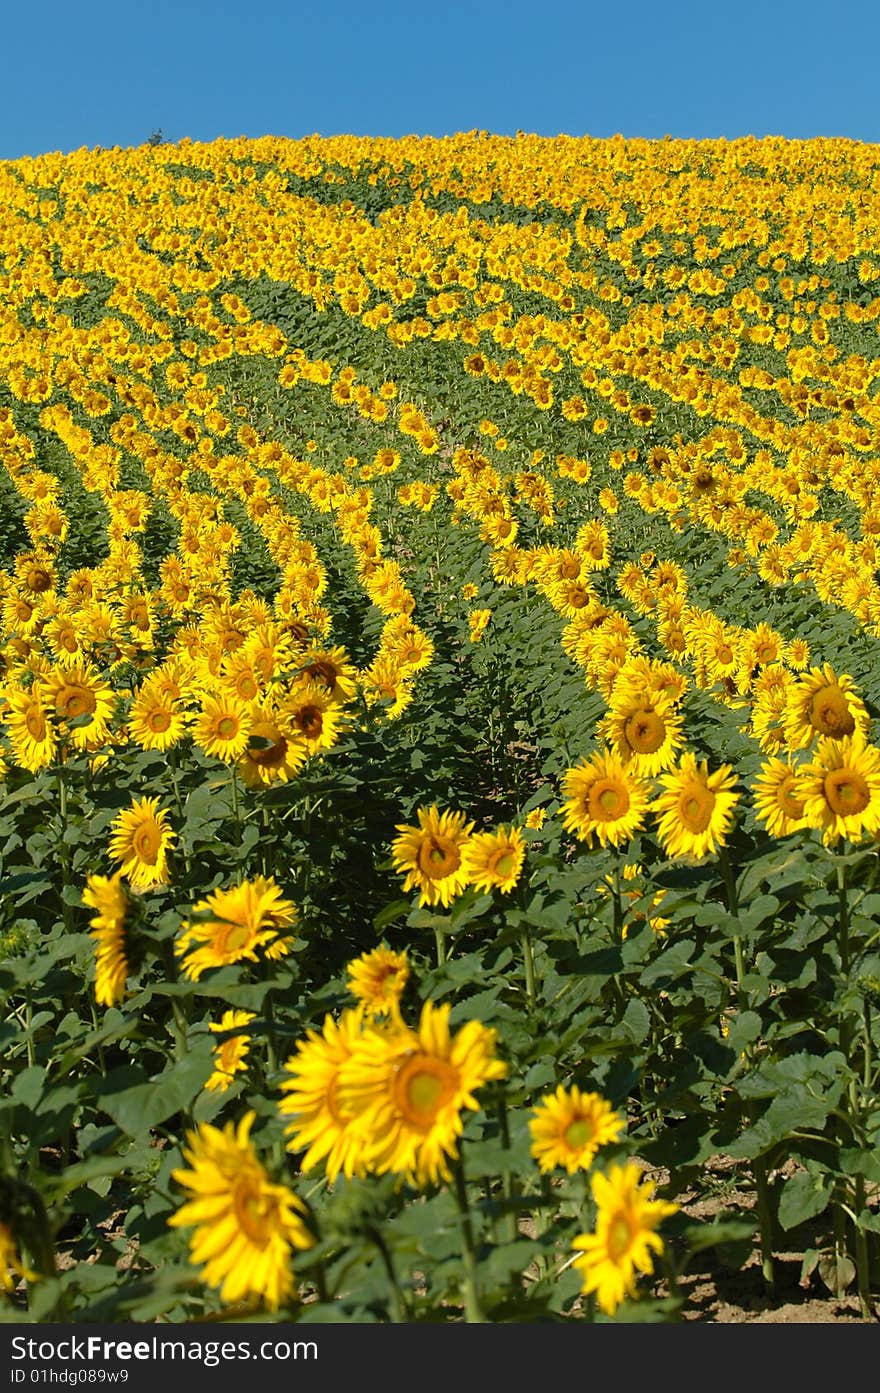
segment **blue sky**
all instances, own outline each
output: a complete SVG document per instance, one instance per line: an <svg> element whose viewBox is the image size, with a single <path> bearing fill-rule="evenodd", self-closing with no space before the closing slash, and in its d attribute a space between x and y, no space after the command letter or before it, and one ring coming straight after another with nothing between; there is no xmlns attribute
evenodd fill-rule
<svg viewBox="0 0 880 1393"><path fill-rule="evenodd" d="M34 1L4 6L0 63L0 159L87 146L139 145L159 128L169 140L245 136L448 134L478 128L493 132L642 137L839 136L880 144L880 6L859 0L819 6L807 0L732 0L727 4L665 0L594 3L590 0L488 1L426 0L316 0L239 0L238 4L143 0L140 4Z"/></svg>

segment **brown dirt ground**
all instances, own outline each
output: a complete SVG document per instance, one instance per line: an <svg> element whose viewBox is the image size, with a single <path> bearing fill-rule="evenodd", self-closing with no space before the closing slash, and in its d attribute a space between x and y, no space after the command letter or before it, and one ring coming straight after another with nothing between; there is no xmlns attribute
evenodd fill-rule
<svg viewBox="0 0 880 1393"><path fill-rule="evenodd" d="M780 1246L774 1250L775 1285L771 1293L765 1288L758 1249L753 1250L745 1264L738 1269L726 1268L713 1248L696 1256L689 1272L678 1281L681 1294L686 1298L681 1319L728 1323L830 1323L845 1322L868 1323L861 1314L857 1295L851 1291L842 1300L831 1296L816 1272L802 1284L801 1277L804 1250ZM718 1192L710 1198L697 1198L694 1192L684 1192L677 1201L688 1216L708 1221L723 1210L749 1210L755 1201L749 1178L728 1157L713 1157L704 1168L704 1176L714 1182ZM661 1187L665 1178L662 1172L647 1172ZM665 1284L658 1285L658 1294L665 1294Z"/></svg>

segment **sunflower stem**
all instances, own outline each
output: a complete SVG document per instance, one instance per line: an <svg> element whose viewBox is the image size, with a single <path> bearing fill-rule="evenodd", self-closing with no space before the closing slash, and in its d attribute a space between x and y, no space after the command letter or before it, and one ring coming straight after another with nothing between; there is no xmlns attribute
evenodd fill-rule
<svg viewBox="0 0 880 1393"><path fill-rule="evenodd" d="M486 1317L479 1300L477 1281L477 1269L472 1218L469 1206L463 1160L459 1157L454 1167L455 1193L459 1212L462 1241L464 1315L466 1323L486 1323Z"/></svg>
<svg viewBox="0 0 880 1393"><path fill-rule="evenodd" d="M505 1097L499 1096L497 1111L499 1127L502 1143L506 1152L510 1151L510 1135L509 1124ZM510 1202L514 1199L515 1191L510 1168L505 1164L501 1174L501 1186L504 1199ZM507 1217L508 1239L512 1242L518 1238L518 1226L516 1213L512 1206Z"/></svg>
<svg viewBox="0 0 880 1393"><path fill-rule="evenodd" d="M437 961L438 968L445 966L447 958L445 935L444 929L436 925L434 928L435 937Z"/></svg>
<svg viewBox="0 0 880 1393"><path fill-rule="evenodd" d="M858 1221L855 1226L855 1246L857 1286L862 1317L866 1319L876 1319L875 1312L870 1292L870 1270L867 1235ZM858 1220L865 1207L865 1178L861 1174L855 1177L854 1198L854 1208Z"/></svg>
<svg viewBox="0 0 880 1393"><path fill-rule="evenodd" d="M772 1291L775 1282L772 1241L772 1214L770 1204L767 1166L762 1156L755 1156L752 1166L756 1192L756 1207L758 1211L762 1274L766 1287ZM733 935L738 1006L741 1012L749 1008L749 995L744 985L745 969L742 939L739 929L739 914L735 880L726 847L719 847L719 861L725 885L728 912L736 922L736 931ZM754 1101L745 1100L745 1114L752 1127L758 1118ZM749 1064L753 1057L751 1045L747 1045L742 1052L744 1057Z"/></svg>
<svg viewBox="0 0 880 1393"><path fill-rule="evenodd" d="M99 1026L95 1001L94 996L90 996L90 1010L93 1027L96 1032L99 1030ZM107 1070L103 1045L99 1043L97 1051L99 1063L102 1075L106 1076Z"/></svg>
<svg viewBox="0 0 880 1393"><path fill-rule="evenodd" d="M175 1056L179 1059L184 1058L188 1052L187 1041L187 1022L179 1001L176 997L172 995L171 1000L173 1031L175 1042ZM166 940L163 944L163 952L169 984L174 984L178 980L177 965L171 943Z"/></svg>
<svg viewBox="0 0 880 1393"><path fill-rule="evenodd" d="M535 970L533 948L529 927L527 923L523 928L521 938L524 962L527 999L530 1012L535 1009L536 999Z"/></svg>
<svg viewBox="0 0 880 1393"><path fill-rule="evenodd" d="M231 799L233 815L236 827L237 841L240 847L242 838L242 832L239 805L238 788L238 779L236 766L234 763L230 765L230 779Z"/></svg>
<svg viewBox="0 0 880 1393"><path fill-rule="evenodd" d="M67 786L65 778L63 761L60 760L57 766L57 782L59 814L61 827L59 854L62 882L62 920L66 932L71 932L73 927L73 906L68 903L67 892L71 882L70 867L70 848L66 840L68 812Z"/></svg>
<svg viewBox="0 0 880 1393"><path fill-rule="evenodd" d="M392 1323L406 1323L409 1318L407 1304L397 1277L392 1256L379 1230L372 1225L366 1225L365 1233L379 1251L389 1284L391 1319Z"/></svg>

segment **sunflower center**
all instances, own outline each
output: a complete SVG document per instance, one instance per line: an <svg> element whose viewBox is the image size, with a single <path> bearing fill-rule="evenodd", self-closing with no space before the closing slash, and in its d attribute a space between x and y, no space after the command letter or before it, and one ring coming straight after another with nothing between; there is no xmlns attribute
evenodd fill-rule
<svg viewBox="0 0 880 1393"><path fill-rule="evenodd" d="M625 738L631 749L638 754L648 754L656 752L663 744L666 737L666 726L661 716L653 708L638 708L627 720L624 727Z"/></svg>
<svg viewBox="0 0 880 1393"><path fill-rule="evenodd" d="M161 831L156 821L151 821L139 826L132 838L132 845L139 859L151 865L156 863L161 846Z"/></svg>
<svg viewBox="0 0 880 1393"><path fill-rule="evenodd" d="M610 1220L607 1233L607 1249L609 1257L614 1261L618 1260L624 1256L631 1246L633 1238L633 1229L627 1216L621 1212L617 1212Z"/></svg>
<svg viewBox="0 0 880 1393"><path fill-rule="evenodd" d="M715 801L715 797L711 790L700 783L692 782L683 790L678 802L678 811L682 822L690 833L702 833L710 824Z"/></svg>
<svg viewBox="0 0 880 1393"><path fill-rule="evenodd" d="M613 821L625 816L629 809L630 803L629 794L624 784L618 780L610 778L601 778L596 781L589 790L588 801L588 809L591 816L597 822Z"/></svg>
<svg viewBox="0 0 880 1393"><path fill-rule="evenodd" d="M779 784L776 795L779 808L788 818L799 819L804 815L804 802L794 794L794 788L796 780L794 774L788 774Z"/></svg>
<svg viewBox="0 0 880 1393"><path fill-rule="evenodd" d="M152 712L149 717L147 723L149 728L152 733L159 734L168 730L171 724L171 714L166 710L160 708Z"/></svg>
<svg viewBox="0 0 880 1393"><path fill-rule="evenodd" d="M29 735L35 742L42 742L46 735L46 723L43 715L38 706L33 705L28 708L25 718L25 725Z"/></svg>
<svg viewBox="0 0 880 1393"><path fill-rule="evenodd" d="M79 716L93 713L96 708L96 700L93 692L86 688L74 685L61 687L56 697L56 710L60 718L73 719Z"/></svg>
<svg viewBox="0 0 880 1393"><path fill-rule="evenodd" d="M336 668L326 660L317 660L304 670L314 679L319 681L329 690L333 691L338 674Z"/></svg>
<svg viewBox="0 0 880 1393"><path fill-rule="evenodd" d="M568 559L561 565L561 576L565 579L571 580L577 579L580 571L580 566L579 562L573 559Z"/></svg>
<svg viewBox="0 0 880 1393"><path fill-rule="evenodd" d="M459 1081L457 1070L444 1061L425 1054L416 1054L407 1059L399 1069L394 1084L394 1094L398 1109L408 1123L418 1129L427 1130L433 1125L441 1108L454 1097Z"/></svg>
<svg viewBox="0 0 880 1393"><path fill-rule="evenodd" d="M312 706L306 706L298 713L296 719L296 724L305 736L310 739L316 739L321 735L323 727L323 720L322 713L318 707Z"/></svg>
<svg viewBox="0 0 880 1393"><path fill-rule="evenodd" d="M489 870L498 876L505 877L511 874L514 868L515 860L513 850L509 848L504 848L494 853L490 860Z"/></svg>
<svg viewBox="0 0 880 1393"><path fill-rule="evenodd" d="M216 730L219 738L226 740L232 739L238 734L239 728L239 724L235 717L229 716L224 716L218 722Z"/></svg>
<svg viewBox="0 0 880 1393"><path fill-rule="evenodd" d="M813 696L810 706L810 719L813 726L820 734L838 738L853 734L856 727L844 694L838 686L833 684L822 688Z"/></svg>
<svg viewBox="0 0 880 1393"><path fill-rule="evenodd" d="M276 1218L277 1202L273 1197L262 1194L258 1178L247 1173L236 1183L233 1193L233 1206L239 1226L253 1244L265 1249L277 1227Z"/></svg>
<svg viewBox="0 0 880 1393"><path fill-rule="evenodd" d="M419 869L430 879L442 879L458 870L461 859L457 845L452 841L428 835L419 848L418 857Z"/></svg>
<svg viewBox="0 0 880 1393"><path fill-rule="evenodd" d="M277 727L267 722L259 722L252 728L252 736L273 742L265 748L249 748L249 758L255 763L261 766L278 767L283 763L287 744Z"/></svg>
<svg viewBox="0 0 880 1393"><path fill-rule="evenodd" d="M31 590L35 593L42 593L51 587L51 578L48 572L41 568L34 568L28 574L28 583Z"/></svg>
<svg viewBox="0 0 880 1393"><path fill-rule="evenodd" d="M578 1117L569 1124L564 1133L564 1139L567 1145L573 1150L577 1150L591 1142L595 1134L595 1129L590 1119L583 1117Z"/></svg>
<svg viewBox="0 0 880 1393"><path fill-rule="evenodd" d="M218 952L227 954L238 953L249 946L251 935L250 929L245 925L219 924L215 940L215 946Z"/></svg>
<svg viewBox="0 0 880 1393"><path fill-rule="evenodd" d="M248 701L254 700L258 693L258 689L256 681L252 673L248 672L243 672L239 677L236 686L239 695L243 700Z"/></svg>
<svg viewBox="0 0 880 1393"><path fill-rule="evenodd" d="M856 816L867 808L871 800L871 794L867 782L860 774L848 768L831 771L824 780L824 792L827 803L835 813L841 816Z"/></svg>

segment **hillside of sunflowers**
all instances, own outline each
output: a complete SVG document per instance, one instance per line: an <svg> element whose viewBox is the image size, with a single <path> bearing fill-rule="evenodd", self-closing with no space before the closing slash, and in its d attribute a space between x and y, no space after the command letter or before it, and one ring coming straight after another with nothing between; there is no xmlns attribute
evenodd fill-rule
<svg viewBox="0 0 880 1393"><path fill-rule="evenodd" d="M0 1321L595 1322L705 1319L692 1297L699 1273L750 1273L771 1307L799 1291L872 1320L880 1293L880 572L880 149L852 141L551 139L472 132L448 138L179 141L0 162L0 1214Z"/></svg>

